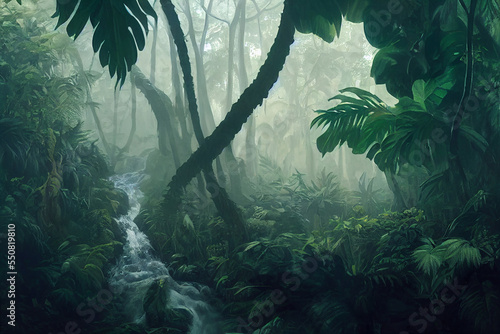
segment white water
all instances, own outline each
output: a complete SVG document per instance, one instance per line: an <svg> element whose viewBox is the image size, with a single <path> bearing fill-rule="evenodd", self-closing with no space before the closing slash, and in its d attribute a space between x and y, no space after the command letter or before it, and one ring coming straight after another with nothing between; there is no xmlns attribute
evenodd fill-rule
<svg viewBox="0 0 500 334"><path fill-rule="evenodd" d="M119 224L126 237L123 253L117 264L111 271L110 284L114 289L125 296L125 302L124 311L135 321L139 323L145 321L145 314L143 308L143 298L154 279L163 278L170 289L169 307L173 308L186 309L193 315L193 321L190 327L190 334L220 334L216 321L216 315L209 305L203 301L206 294L209 289L205 287L198 288L188 283L178 283L171 278L165 265L153 256L151 252L152 248L147 237L137 226L134 221L140 210L139 200L143 196L138 186L144 175L140 172L134 172L120 175L116 175L111 178L117 188L124 190L129 196L130 209L128 214L120 217Z"/></svg>

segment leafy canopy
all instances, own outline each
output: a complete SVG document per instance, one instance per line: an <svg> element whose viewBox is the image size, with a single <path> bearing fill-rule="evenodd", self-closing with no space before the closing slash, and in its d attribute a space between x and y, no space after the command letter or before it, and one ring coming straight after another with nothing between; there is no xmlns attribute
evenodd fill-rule
<svg viewBox="0 0 500 334"><path fill-rule="evenodd" d="M341 28L342 19L343 15L347 20L354 22L361 22L362 13L368 4L368 0L311 0L307 1L303 0L291 0L291 14L297 31L305 34L312 33L323 39L325 41L330 43L334 40L335 36L339 37Z"/></svg>

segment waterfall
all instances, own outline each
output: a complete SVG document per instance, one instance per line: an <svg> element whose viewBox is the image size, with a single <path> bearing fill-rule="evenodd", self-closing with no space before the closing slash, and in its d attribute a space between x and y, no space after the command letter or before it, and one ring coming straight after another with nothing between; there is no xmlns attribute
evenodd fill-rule
<svg viewBox="0 0 500 334"><path fill-rule="evenodd" d="M143 299L148 289L155 280L162 279L169 288L168 306L173 309L183 309L188 311L192 316L189 334L219 334L216 314L208 304L204 301L208 288L203 286L186 283L179 283L172 279L166 266L151 254L152 248L147 236L142 232L134 222L134 218L138 215L140 208L139 200L143 196L138 186L144 175L141 171L112 176L111 180L117 188L124 190L129 196L130 208L128 214L119 217L119 226L126 236L123 253L115 266L111 269L110 278L110 285L124 298L124 312L134 321L142 324L145 320L145 312L143 308Z"/></svg>

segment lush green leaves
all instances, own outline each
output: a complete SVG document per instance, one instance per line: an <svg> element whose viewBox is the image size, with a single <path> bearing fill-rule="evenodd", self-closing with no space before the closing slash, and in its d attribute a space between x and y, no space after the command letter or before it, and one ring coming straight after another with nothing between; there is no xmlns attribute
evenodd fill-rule
<svg viewBox="0 0 500 334"><path fill-rule="evenodd" d="M338 95L332 98L340 100L340 104L330 109L316 111L321 114L312 121L311 126L328 126L327 130L318 138L317 143L318 148L324 155L328 152L332 152L334 148L341 145L346 141L355 153L362 154L372 145L377 142L381 142L393 126L395 116L389 108L377 97L370 93L357 88L347 88L340 91L341 93L348 92L356 95L359 98L355 98L342 94Z"/></svg>
<svg viewBox="0 0 500 334"><path fill-rule="evenodd" d="M296 29L302 33L312 33L318 36L327 42L332 42L335 36L339 36L341 27L342 17L342 12L338 0L311 0L307 1L301 0L291 0L291 13Z"/></svg>
<svg viewBox="0 0 500 334"><path fill-rule="evenodd" d="M156 14L147 0L91 0L87 1L69 0L64 2L58 1L54 17L58 17L57 27L70 20L66 29L69 36L77 38L89 20L94 30L92 45L95 52L99 52L100 63L103 67L108 66L111 77L116 73L118 81L123 85L127 73L137 61L137 50L142 50L145 45L145 37L143 31L148 32L148 26L147 15L157 18Z"/></svg>
<svg viewBox="0 0 500 334"><path fill-rule="evenodd" d="M481 255L479 249L471 245L469 241L462 239L449 239L436 246L431 239L426 239L424 244L416 249L413 253L413 257L418 265L417 268L424 271L427 275L436 275L442 264L446 263L451 270L451 274L457 269L478 267L481 263Z"/></svg>
<svg viewBox="0 0 500 334"><path fill-rule="evenodd" d="M362 22L363 14L369 4L369 0L291 0L292 16L296 29L302 33L312 33L318 36L327 42L332 42L335 37L339 37L341 28L342 19L343 15L349 21L357 23Z"/></svg>

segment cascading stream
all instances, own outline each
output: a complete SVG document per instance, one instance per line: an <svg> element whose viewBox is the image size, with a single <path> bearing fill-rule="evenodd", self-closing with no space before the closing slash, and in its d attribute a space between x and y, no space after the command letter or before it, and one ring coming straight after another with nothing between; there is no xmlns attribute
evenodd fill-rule
<svg viewBox="0 0 500 334"><path fill-rule="evenodd" d="M163 279L165 283L170 288L168 306L173 309L184 309L190 312L193 318L189 334L219 334L216 314L204 300L209 289L205 287L197 287L189 283L178 283L170 277L167 267L151 254L152 247L147 237L133 221L140 211L139 199L143 196L138 186L144 175L141 171L112 176L111 180L117 188L124 190L129 197L130 209L127 215L119 217L119 224L126 237L123 253L116 266L111 269L110 284L124 299L124 312L130 316L133 321L140 323L145 322L145 312L143 308L143 299L148 289L156 279Z"/></svg>

